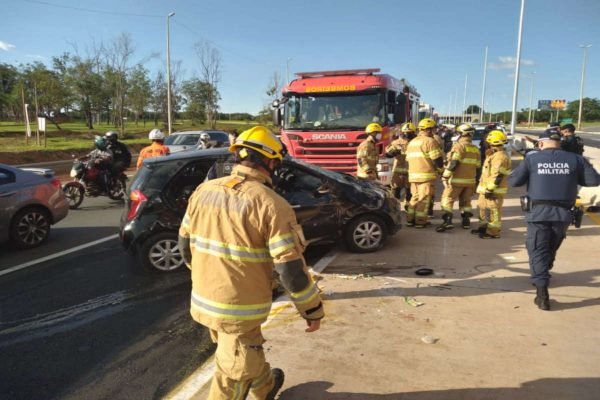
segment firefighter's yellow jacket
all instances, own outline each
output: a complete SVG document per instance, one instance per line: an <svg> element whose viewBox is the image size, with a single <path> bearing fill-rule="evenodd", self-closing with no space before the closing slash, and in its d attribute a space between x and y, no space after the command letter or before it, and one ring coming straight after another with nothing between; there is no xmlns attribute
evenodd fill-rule
<svg viewBox="0 0 600 400"><path fill-rule="evenodd" d="M511 160L507 153L503 149L494 152L485 159L482 169L481 177L477 189L477 193L481 194L485 194L486 190L492 191L497 196L506 196L508 186L507 179L511 171Z"/></svg>
<svg viewBox="0 0 600 400"><path fill-rule="evenodd" d="M375 138L370 134L357 148L356 158L357 156L357 177L362 178L377 179L378 175L377 170L377 165L379 158Z"/></svg>
<svg viewBox="0 0 600 400"><path fill-rule="evenodd" d="M399 137L391 142L385 149L386 154L394 154L393 175L408 175L408 164L406 160L406 152L409 141L403 137Z"/></svg>
<svg viewBox="0 0 600 400"><path fill-rule="evenodd" d="M417 136L410 141L407 147L407 155L409 182L414 183L418 183L434 181L437 176L437 172L440 171L443 165L443 154L436 141L433 137L428 136L421 131Z"/></svg>
<svg viewBox="0 0 600 400"><path fill-rule="evenodd" d="M303 256L304 237L291 206L271 188L271 178L258 170L237 164L229 176L206 182L199 186L190 198L179 232L180 247L187 264L191 256L192 285L191 314L194 320L212 329L230 333L243 332L261 325L267 318L271 309L272 297L273 267L278 272L282 283L301 315L306 319L321 319L324 314L318 290L307 270Z"/></svg>
<svg viewBox="0 0 600 400"><path fill-rule="evenodd" d="M449 184L456 187L474 187L476 183L476 176L477 168L481 167L480 154L479 148L472 144L470 137L461 137L453 146L448 155L449 163L442 177L449 179ZM456 168L452 171L449 167L456 164Z"/></svg>

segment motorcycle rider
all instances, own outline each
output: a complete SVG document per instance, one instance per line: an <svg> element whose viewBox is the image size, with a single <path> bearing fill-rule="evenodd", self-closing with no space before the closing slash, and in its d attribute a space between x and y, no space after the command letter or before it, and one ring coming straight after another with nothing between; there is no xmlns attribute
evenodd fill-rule
<svg viewBox="0 0 600 400"><path fill-rule="evenodd" d="M142 149L138 157L136 168L139 170L143 164L143 160L147 158L168 155L170 154L169 146L164 145L165 134L159 129L156 128L151 130L149 134L149 138L152 142L152 144Z"/></svg>
<svg viewBox="0 0 600 400"><path fill-rule="evenodd" d="M200 143L199 141L198 149L208 149L213 147L214 146L210 143L210 139L211 139L209 134L205 132L202 132L200 136Z"/></svg>
<svg viewBox="0 0 600 400"><path fill-rule="evenodd" d="M111 168L111 174L113 178L117 177L131 165L131 159L132 157L130 152L126 145L118 140L118 133L115 131L109 131L104 136L107 141L107 148L113 155L113 162Z"/></svg>
<svg viewBox="0 0 600 400"><path fill-rule="evenodd" d="M97 166L100 170L100 177L99 182L102 189L106 191L108 188L108 175L111 165L113 161L113 156L112 152L108 149L108 145L107 141L104 137L100 136L95 136L94 144L96 148L89 153L85 156L90 159L93 164Z"/></svg>

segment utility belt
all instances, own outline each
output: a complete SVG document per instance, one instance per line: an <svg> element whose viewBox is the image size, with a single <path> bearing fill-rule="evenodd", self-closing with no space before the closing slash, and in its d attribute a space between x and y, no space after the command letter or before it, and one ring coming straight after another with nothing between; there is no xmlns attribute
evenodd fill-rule
<svg viewBox="0 0 600 400"><path fill-rule="evenodd" d="M563 208L569 210L571 214L571 224L575 226L576 228L580 228L584 212L583 207L577 206L570 202L565 201L549 200L532 200L527 196L521 196L520 198L521 206L522 210L527 212L530 211L533 206L540 205L548 205Z"/></svg>

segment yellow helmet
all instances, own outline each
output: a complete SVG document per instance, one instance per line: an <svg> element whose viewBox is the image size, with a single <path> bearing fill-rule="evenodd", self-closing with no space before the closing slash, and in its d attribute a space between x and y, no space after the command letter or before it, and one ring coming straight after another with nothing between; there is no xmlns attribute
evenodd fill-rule
<svg viewBox="0 0 600 400"><path fill-rule="evenodd" d="M414 124L410 122L403 124L401 130L404 133L412 132L416 132L416 128Z"/></svg>
<svg viewBox="0 0 600 400"><path fill-rule="evenodd" d="M472 136L475 131L474 127L470 124L463 124L459 126L458 127L456 130L461 136L468 136L466 135Z"/></svg>
<svg viewBox="0 0 600 400"><path fill-rule="evenodd" d="M418 125L419 130L424 130L432 128L435 128L437 124L436 123L433 119L429 118L425 118L421 120Z"/></svg>
<svg viewBox="0 0 600 400"><path fill-rule="evenodd" d="M283 152L283 146L279 139L268 129L266 127L258 125L243 132L238 136L233 144L229 148L230 152L235 153L238 148L248 148L258 152L268 158L283 160L282 150Z"/></svg>
<svg viewBox="0 0 600 400"><path fill-rule="evenodd" d="M374 134L382 132L382 128L380 124L376 123L371 123L366 127L365 132L365 133L370 134Z"/></svg>
<svg viewBox="0 0 600 400"><path fill-rule="evenodd" d="M506 136L505 133L499 130L491 130L487 135L486 142L493 146L498 146L506 144L508 141Z"/></svg>

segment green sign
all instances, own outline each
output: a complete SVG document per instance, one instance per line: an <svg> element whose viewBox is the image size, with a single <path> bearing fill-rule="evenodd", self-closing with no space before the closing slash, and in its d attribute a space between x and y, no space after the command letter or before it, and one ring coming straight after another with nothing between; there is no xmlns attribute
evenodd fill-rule
<svg viewBox="0 0 600 400"><path fill-rule="evenodd" d="M573 119L571 118L561 118L560 120L561 124L573 123Z"/></svg>

